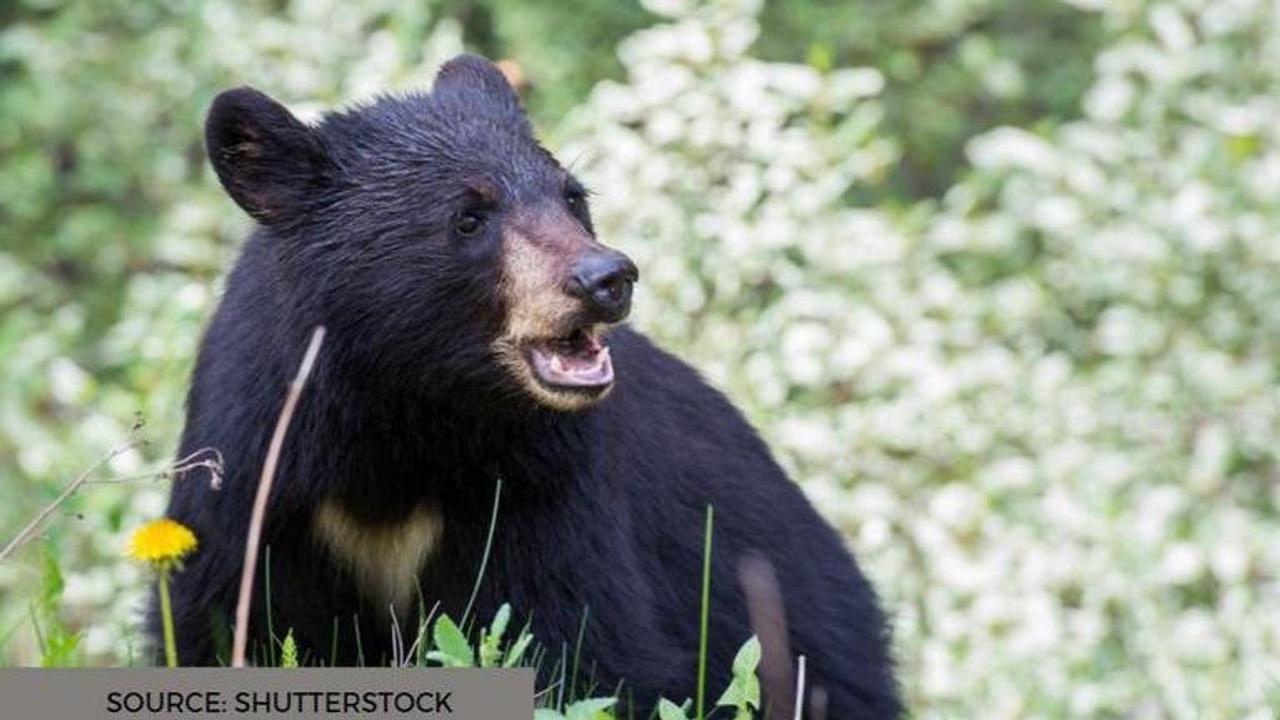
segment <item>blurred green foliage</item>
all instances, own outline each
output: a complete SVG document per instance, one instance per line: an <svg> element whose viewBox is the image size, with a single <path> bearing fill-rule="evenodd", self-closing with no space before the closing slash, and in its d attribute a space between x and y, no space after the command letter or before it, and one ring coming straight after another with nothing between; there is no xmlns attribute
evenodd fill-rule
<svg viewBox="0 0 1280 720"><path fill-rule="evenodd" d="M756 54L765 59L809 63L818 68L865 66L878 68L885 76L885 125L902 144L902 157L884 191L873 196L879 202L905 204L943 192L964 172L964 143L979 132L1002 125L1030 127L1077 115L1081 97L1091 82L1091 63L1107 32L1097 17L1059 0L958 0L950 3L927 0L861 0L849 3L832 1L766 3L761 16L762 31Z"/></svg>
<svg viewBox="0 0 1280 720"><path fill-rule="evenodd" d="M132 524L161 514L167 485L150 473L170 460L193 350L248 222L222 194L202 157L201 118L216 91L247 82L283 99L303 116L383 91L427 87L439 61L465 49L517 62L528 81L527 103L551 145L588 180L601 232L645 267L635 322L703 370L747 411L824 512L844 529L895 614L905 685L920 716L1264 717L1280 664L1280 463L1280 215L1273 200L1280 187L1280 17L1264 0L853 0L524 3L510 0L206 0L23 0L0 4L0 486L0 541L6 540L81 471L132 437L139 414L151 446L119 455L79 494L16 561L0 564L0 660L19 663L125 663L146 577L119 556Z"/></svg>

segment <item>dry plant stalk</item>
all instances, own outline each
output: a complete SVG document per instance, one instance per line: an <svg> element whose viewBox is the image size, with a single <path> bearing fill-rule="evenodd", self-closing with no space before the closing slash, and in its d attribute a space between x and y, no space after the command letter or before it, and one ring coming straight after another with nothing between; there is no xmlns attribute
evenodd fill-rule
<svg viewBox="0 0 1280 720"><path fill-rule="evenodd" d="M115 448L76 478L61 494L18 533L0 552L0 562L7 560L10 556L34 537L45 522L58 508L67 501L83 486L88 482L93 473L113 459L126 451L145 445L146 441L139 437Z"/></svg>
<svg viewBox="0 0 1280 720"><path fill-rule="evenodd" d="M806 677L806 659L804 655L800 655L797 660L797 672L796 693L794 707L795 709L794 720L801 720L802 716L803 703Z"/></svg>
<svg viewBox="0 0 1280 720"><path fill-rule="evenodd" d="M261 474L252 511L246 544L245 555L236 614L232 661L232 667L244 667L247 642L251 597L267 503L286 433L306 382L313 368L325 334L324 326L317 326L313 333L297 374L291 384L272 436Z"/></svg>
<svg viewBox="0 0 1280 720"><path fill-rule="evenodd" d="M86 481L85 485L118 485L152 479L166 479L177 480L187 473L198 468L205 468L210 474L209 488L220 491L222 476L225 471L225 461L221 453L217 448L207 446L196 450L155 470L117 477Z"/></svg>

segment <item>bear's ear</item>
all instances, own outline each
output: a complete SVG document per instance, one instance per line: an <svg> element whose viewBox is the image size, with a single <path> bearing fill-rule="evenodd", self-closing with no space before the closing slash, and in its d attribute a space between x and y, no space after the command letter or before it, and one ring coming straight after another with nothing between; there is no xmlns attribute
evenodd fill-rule
<svg viewBox="0 0 1280 720"><path fill-rule="evenodd" d="M228 193L246 212L259 221L267 224L288 219L301 212L311 195L322 190L332 181L333 167L319 133L296 118L281 104L253 88L243 87L223 92L216 97L206 118L205 135L207 153L219 179Z"/></svg>
<svg viewBox="0 0 1280 720"><path fill-rule="evenodd" d="M433 95L444 100L460 100L471 103L484 102L496 105L498 109L522 118L524 114L518 95L503 73L495 64L480 56L465 54L456 57L445 63L438 73L433 89Z"/></svg>

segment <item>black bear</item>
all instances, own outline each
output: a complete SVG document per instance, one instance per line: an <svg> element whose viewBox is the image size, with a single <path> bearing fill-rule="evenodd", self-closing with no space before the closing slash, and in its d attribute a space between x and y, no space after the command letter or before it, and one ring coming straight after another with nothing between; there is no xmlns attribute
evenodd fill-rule
<svg viewBox="0 0 1280 720"><path fill-rule="evenodd" d="M226 458L221 488L190 478L175 481L168 514L195 530L201 543L172 584L180 662L190 665L226 663L226 634L233 620L250 509L273 426L313 328L325 325L327 338L287 435L270 503L248 632L259 655L289 630L312 663L386 665L396 652L393 626L408 645L425 607L459 618L469 605L482 621L508 602L548 650L544 668L566 647L600 691L621 690L643 717L661 695L679 702L695 694L705 513L715 506L708 668L711 699L725 686L735 652L754 630L739 573L743 558L763 556L777 575L791 653L807 656L808 688L822 688L831 720L900 715L884 617L871 588L833 529L816 513L737 410L693 370L623 324L639 272L625 255L598 242L582 185L536 141L517 96L494 64L466 55L444 65L431 92L384 98L304 124L271 98L244 87L217 96L205 124L208 156L229 196L257 221L201 344L190 390L181 454L214 447Z"/></svg>

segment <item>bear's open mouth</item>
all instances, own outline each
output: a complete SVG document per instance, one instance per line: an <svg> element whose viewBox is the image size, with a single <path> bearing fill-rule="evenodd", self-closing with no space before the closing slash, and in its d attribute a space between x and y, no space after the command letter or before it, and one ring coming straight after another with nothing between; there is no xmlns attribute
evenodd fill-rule
<svg viewBox="0 0 1280 720"><path fill-rule="evenodd" d="M527 344L527 358L534 374L541 383L552 388L583 391L597 391L609 387L615 378L609 350L597 333L580 328L565 336L544 340L534 341Z"/></svg>

